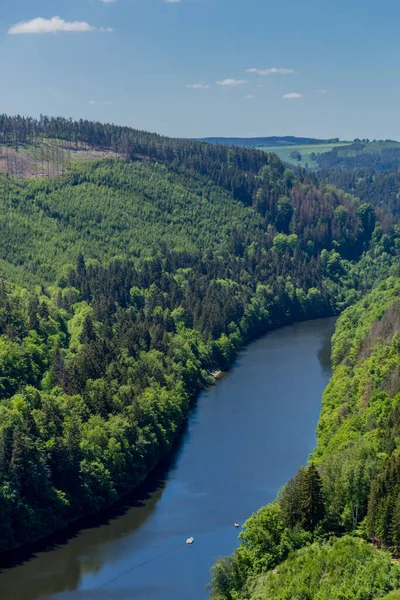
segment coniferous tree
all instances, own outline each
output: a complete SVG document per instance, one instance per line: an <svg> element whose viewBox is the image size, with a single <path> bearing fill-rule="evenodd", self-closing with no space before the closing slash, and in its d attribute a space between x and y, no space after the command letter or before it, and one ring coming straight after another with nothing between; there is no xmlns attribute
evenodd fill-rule
<svg viewBox="0 0 400 600"><path fill-rule="evenodd" d="M67 389L68 377L64 359L62 352L59 346L56 346L52 357L51 366L55 379L57 383L55 383L65 390Z"/></svg>
<svg viewBox="0 0 400 600"><path fill-rule="evenodd" d="M325 515L325 506L322 489L322 480L313 462L305 471L302 484L301 501L302 527L308 531L314 531L318 524L321 522Z"/></svg>
<svg viewBox="0 0 400 600"><path fill-rule="evenodd" d="M80 340L82 344L87 344L92 341L96 340L96 333L94 328L92 319L90 315L87 315L83 323L82 334L81 332Z"/></svg>
<svg viewBox="0 0 400 600"><path fill-rule="evenodd" d="M303 491L306 471L306 468L302 467L296 473L295 477L288 481L284 488L279 501L283 517L288 527L292 528L302 524L303 519L302 508Z"/></svg>

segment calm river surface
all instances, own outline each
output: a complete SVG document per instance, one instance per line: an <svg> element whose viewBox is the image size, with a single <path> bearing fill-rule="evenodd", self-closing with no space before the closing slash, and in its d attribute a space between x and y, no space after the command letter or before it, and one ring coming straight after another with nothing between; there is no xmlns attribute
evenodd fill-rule
<svg viewBox="0 0 400 600"><path fill-rule="evenodd" d="M243 351L231 371L214 387L201 393L186 430L172 460L151 477L142 490L100 521L87 524L86 528L69 533L69 537L35 553L28 560L0 572L0 600L205 600L208 595L204 588L209 580L209 570L215 558L232 552L236 546L238 533L233 524L236 520L241 523L262 505L272 500L279 489L307 458L315 443L315 429L319 415L321 394L330 376L330 341L335 319L323 319L280 329L255 342ZM194 535L194 546L186 546L185 539Z"/></svg>

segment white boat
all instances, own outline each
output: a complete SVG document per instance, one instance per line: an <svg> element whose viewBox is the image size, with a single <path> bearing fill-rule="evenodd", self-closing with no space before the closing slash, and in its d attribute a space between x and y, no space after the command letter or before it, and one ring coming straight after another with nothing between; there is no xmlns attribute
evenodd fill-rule
<svg viewBox="0 0 400 600"><path fill-rule="evenodd" d="M186 541L186 544L190 545L193 544L194 540L194 538L193 537L189 537Z"/></svg>
<svg viewBox="0 0 400 600"><path fill-rule="evenodd" d="M239 523L236 521L234 524L235 527L238 528L239 528Z"/></svg>

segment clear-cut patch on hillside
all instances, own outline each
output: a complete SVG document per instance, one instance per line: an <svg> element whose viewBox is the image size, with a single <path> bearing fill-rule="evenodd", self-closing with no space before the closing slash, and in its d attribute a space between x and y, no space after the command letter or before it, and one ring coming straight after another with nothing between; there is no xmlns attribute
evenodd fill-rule
<svg viewBox="0 0 400 600"><path fill-rule="evenodd" d="M107 158L115 158L123 156L108 149L97 149L84 144L65 143L58 140L48 140L35 143L0 145L0 171L11 177L21 177L25 179L60 176L65 173L77 162Z"/></svg>

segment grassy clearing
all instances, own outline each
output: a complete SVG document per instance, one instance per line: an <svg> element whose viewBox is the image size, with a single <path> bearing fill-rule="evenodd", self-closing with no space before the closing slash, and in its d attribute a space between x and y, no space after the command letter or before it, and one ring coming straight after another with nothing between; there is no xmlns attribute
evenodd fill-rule
<svg viewBox="0 0 400 600"><path fill-rule="evenodd" d="M312 160L311 155L313 153L317 154L327 152L337 147L344 147L350 143L341 142L339 143L322 144L275 146L266 147L268 146L259 147L258 149L268 152L276 153L284 162L304 167L308 165L309 168L318 168L318 164ZM300 152L302 159L301 161L295 160L290 156L292 152Z"/></svg>

